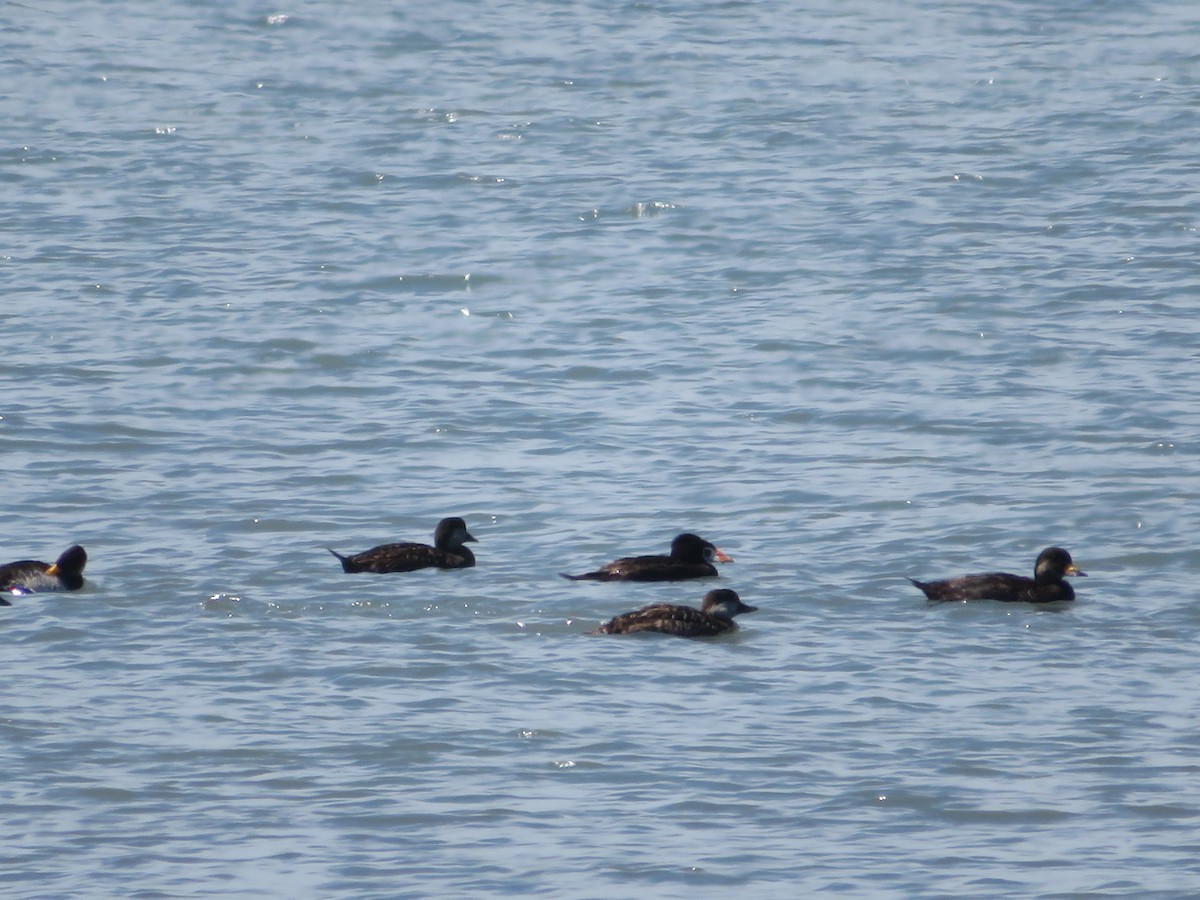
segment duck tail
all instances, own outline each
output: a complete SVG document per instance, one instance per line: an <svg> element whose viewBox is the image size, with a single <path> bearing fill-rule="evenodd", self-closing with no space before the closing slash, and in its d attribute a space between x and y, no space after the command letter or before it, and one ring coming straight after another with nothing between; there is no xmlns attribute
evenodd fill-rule
<svg viewBox="0 0 1200 900"><path fill-rule="evenodd" d="M590 572L577 575L565 573L559 573L563 578L574 581L586 580L599 581L606 581L610 579L600 572Z"/></svg>
<svg viewBox="0 0 1200 900"><path fill-rule="evenodd" d="M338 553L330 548L327 548L329 552L337 558L341 564L344 572L349 573L356 571L350 559Z"/></svg>
<svg viewBox="0 0 1200 900"><path fill-rule="evenodd" d="M934 594L930 585L924 582L908 577L907 580L923 593L929 600L941 599Z"/></svg>

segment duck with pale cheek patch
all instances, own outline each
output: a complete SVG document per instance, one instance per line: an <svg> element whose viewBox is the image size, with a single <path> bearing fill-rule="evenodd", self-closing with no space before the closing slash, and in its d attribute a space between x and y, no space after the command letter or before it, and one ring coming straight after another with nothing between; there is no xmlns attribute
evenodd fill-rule
<svg viewBox="0 0 1200 900"><path fill-rule="evenodd" d="M590 633L595 634L630 634L650 632L690 638L711 637L738 630L734 617L740 614L754 612L757 608L743 603L736 592L726 589L709 591L703 599L701 609L671 604L656 604L617 616Z"/></svg>
<svg viewBox="0 0 1200 900"><path fill-rule="evenodd" d="M477 541L468 531L464 519L457 517L450 517L441 520L436 527L433 546L412 542L403 542L384 544L351 556L343 556L330 548L331 552L341 563L345 573L369 572L382 574L412 571L425 568L456 569L475 566L475 556L464 544Z"/></svg>

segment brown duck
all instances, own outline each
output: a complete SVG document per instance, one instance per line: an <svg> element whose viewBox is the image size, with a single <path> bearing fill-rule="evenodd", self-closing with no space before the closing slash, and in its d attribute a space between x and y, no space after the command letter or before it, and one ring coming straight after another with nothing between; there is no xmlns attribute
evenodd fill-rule
<svg viewBox="0 0 1200 900"><path fill-rule="evenodd" d="M331 552L341 563L345 573L367 572L378 573L406 572L426 568L456 569L475 566L475 557L465 543L477 541L468 531L464 519L457 517L441 519L435 530L433 546L412 542L400 542L381 545L351 556L343 556L330 548Z"/></svg>
<svg viewBox="0 0 1200 900"><path fill-rule="evenodd" d="M677 536L672 542L669 555L650 555L617 559L592 572L576 575L561 573L562 577L572 580L666 582L719 576L713 562L732 563L732 558L708 541L694 534L686 533Z"/></svg>
<svg viewBox="0 0 1200 900"><path fill-rule="evenodd" d="M711 637L737 630L738 626L733 620L736 615L757 611L757 607L744 604L736 592L728 589L709 591L704 597L701 609L680 605L657 604L619 615L597 628L592 634L632 634L642 632L653 632L689 638Z"/></svg>

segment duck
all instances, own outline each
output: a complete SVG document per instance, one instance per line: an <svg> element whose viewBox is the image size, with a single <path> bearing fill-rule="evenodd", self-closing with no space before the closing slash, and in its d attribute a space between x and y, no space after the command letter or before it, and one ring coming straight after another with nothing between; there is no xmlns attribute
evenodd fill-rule
<svg viewBox="0 0 1200 900"><path fill-rule="evenodd" d="M464 544L478 541L469 533L465 521L459 517L448 517L440 520L435 529L433 546L412 542L401 542L384 544L350 556L344 556L333 550L329 550L340 562L345 573L371 572L380 574L412 571L425 568L455 569L473 567L477 563L473 554Z"/></svg>
<svg viewBox="0 0 1200 900"><path fill-rule="evenodd" d="M740 614L754 612L758 609L744 603L735 591L728 589L717 589L709 592L704 596L700 610L688 606L671 604L655 604L616 616L590 634L631 634L643 632L652 632L688 638L711 637L738 630L734 617Z"/></svg>
<svg viewBox="0 0 1200 900"><path fill-rule="evenodd" d="M1004 573L977 574L929 582L908 579L932 601L996 600L1010 602L1046 603L1075 600L1074 588L1064 580L1064 576L1087 576L1074 563L1069 552L1061 547L1047 547L1036 558L1034 578Z"/></svg>
<svg viewBox="0 0 1200 900"><path fill-rule="evenodd" d="M710 542L692 533L683 533L673 538L669 555L651 555L621 558L607 564L594 571L578 575L559 573L565 578L571 580L660 582L716 577L720 574L712 562L730 563L734 560Z"/></svg>
<svg viewBox="0 0 1200 900"><path fill-rule="evenodd" d="M53 564L34 560L21 560L0 566L0 589L13 594L70 591L79 590L84 585L83 571L87 561L87 554L82 546L74 545L63 552Z"/></svg>

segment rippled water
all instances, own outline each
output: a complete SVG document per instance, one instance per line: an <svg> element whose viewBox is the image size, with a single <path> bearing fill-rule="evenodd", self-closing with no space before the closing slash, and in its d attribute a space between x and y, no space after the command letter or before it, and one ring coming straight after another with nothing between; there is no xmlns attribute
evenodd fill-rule
<svg viewBox="0 0 1200 900"><path fill-rule="evenodd" d="M7 522L0 559L52 558L73 541L89 549L88 586L76 595L18 597L0 615L9 687L0 703L4 896L728 896L1194 895L1200 888L1196 554L1198 168L1194 155L1200 13L1191 3L863 3L333 5L11 4L4 8L2 197L0 430ZM698 531L735 557L721 581L760 608L734 637L714 642L582 636L612 614L658 600L696 603L709 585L573 584L557 577L625 554L662 551L680 530ZM904 579L1000 569L1025 573L1048 543L1067 545L1089 576L1065 611L990 603L930 607ZM463 515L478 539L476 570L345 577L329 553L428 537L442 515Z"/></svg>

